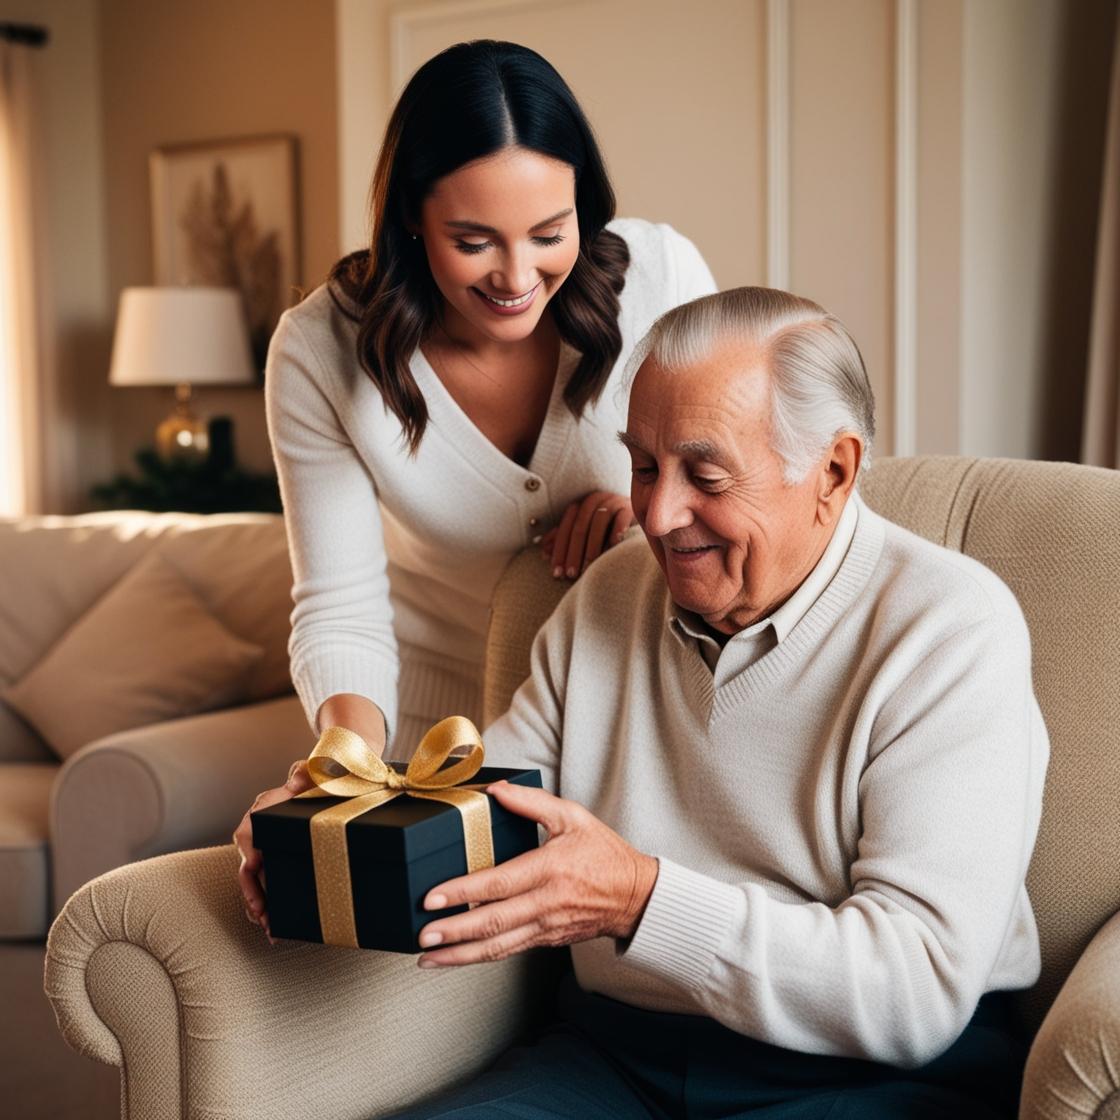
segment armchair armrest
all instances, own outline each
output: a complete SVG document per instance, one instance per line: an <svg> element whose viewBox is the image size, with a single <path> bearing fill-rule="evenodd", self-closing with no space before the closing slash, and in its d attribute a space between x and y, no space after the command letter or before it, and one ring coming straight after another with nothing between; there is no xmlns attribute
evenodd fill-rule
<svg viewBox="0 0 1120 1120"><path fill-rule="evenodd" d="M125 1120L176 1120L190 1116L235 1116L242 1120L282 1120L312 1116L325 1120L363 1120L403 1107L485 1067L523 1029L544 974L541 957L531 955L463 969L419 970L414 957L282 941L273 946L244 917L235 877L236 853L231 846L170 854L118 869L85 885L68 902L50 930L46 956L46 989L65 1039L78 1052L121 1068Z"/></svg>
<svg viewBox="0 0 1120 1120"><path fill-rule="evenodd" d="M1115 915L1094 937L1064 984L1038 1032L1030 1052L1024 1077L1020 1111L1020 1120L1069 1120L1120 1115L1120 914Z"/></svg>
<svg viewBox="0 0 1120 1120"><path fill-rule="evenodd" d="M56 912L75 889L99 874L132 861L165 852L227 841L252 799L261 790L283 783L292 760L305 756L313 745L305 717L295 695L264 702L143 727L103 738L79 751L63 766L53 787L50 823L53 892Z"/></svg>

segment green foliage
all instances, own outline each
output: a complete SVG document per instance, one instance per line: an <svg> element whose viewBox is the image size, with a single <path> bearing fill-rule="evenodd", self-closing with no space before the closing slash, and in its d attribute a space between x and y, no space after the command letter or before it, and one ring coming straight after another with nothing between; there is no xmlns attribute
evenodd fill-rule
<svg viewBox="0 0 1120 1120"><path fill-rule="evenodd" d="M142 449L135 457L140 476L121 474L108 482L96 485L91 490L91 496L99 508L204 513L239 512L282 512L278 481L273 474L253 474L235 466L218 466L208 462L194 462L182 459L164 461L151 449Z"/></svg>

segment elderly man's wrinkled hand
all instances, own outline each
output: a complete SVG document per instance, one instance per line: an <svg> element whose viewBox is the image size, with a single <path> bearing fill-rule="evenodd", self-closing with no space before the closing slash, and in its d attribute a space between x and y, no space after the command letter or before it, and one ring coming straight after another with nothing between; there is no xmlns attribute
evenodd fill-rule
<svg viewBox="0 0 1120 1120"><path fill-rule="evenodd" d="M451 880L431 890L425 900L426 910L437 910L469 903L477 905L470 911L429 923L421 933L421 967L457 965L501 959L536 946L560 946L604 936L626 939L633 936L657 879L658 860L639 852L582 806L539 789L499 782L487 789L506 809L541 823L549 834L546 844L496 867Z"/></svg>

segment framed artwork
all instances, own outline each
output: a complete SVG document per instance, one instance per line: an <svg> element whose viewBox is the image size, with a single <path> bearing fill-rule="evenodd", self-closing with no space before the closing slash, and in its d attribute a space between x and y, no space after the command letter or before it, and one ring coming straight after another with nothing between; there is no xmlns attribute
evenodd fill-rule
<svg viewBox="0 0 1120 1120"><path fill-rule="evenodd" d="M297 163L297 141L291 135L269 135L159 147L150 156L155 284L162 286L193 285L238 288L242 294L253 353L262 378L268 343L280 315L296 298L300 274Z"/></svg>

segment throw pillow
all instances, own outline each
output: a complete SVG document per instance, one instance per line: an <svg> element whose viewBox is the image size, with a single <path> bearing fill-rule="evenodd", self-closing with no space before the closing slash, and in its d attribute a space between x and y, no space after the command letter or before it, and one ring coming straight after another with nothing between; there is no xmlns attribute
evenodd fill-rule
<svg viewBox="0 0 1120 1120"><path fill-rule="evenodd" d="M4 701L36 728L46 742L64 759L95 739L114 733L233 704L243 697L248 676L263 654L260 647L237 638L216 620L173 565L157 552L151 552L124 576L77 621L30 671L2 693Z"/></svg>

